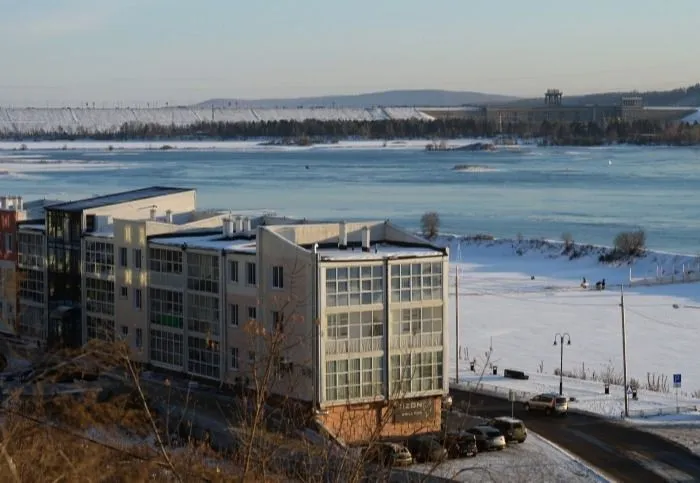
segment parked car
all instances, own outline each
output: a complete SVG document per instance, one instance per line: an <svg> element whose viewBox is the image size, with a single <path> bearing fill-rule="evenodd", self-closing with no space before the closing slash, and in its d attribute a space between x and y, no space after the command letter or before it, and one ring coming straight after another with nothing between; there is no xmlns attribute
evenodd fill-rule
<svg viewBox="0 0 700 483"><path fill-rule="evenodd" d="M497 417L489 421L489 425L499 430L504 437L507 443L515 442L520 443L524 442L527 437L527 430L522 420L509 417Z"/></svg>
<svg viewBox="0 0 700 483"><path fill-rule="evenodd" d="M544 393L536 396L523 404L526 411L544 411L545 415L557 414L560 415L566 415L568 411L568 400L566 397L551 393Z"/></svg>
<svg viewBox="0 0 700 483"><path fill-rule="evenodd" d="M506 440L499 430L490 426L477 426L466 430L475 436L479 451L484 451L503 450L506 446Z"/></svg>
<svg viewBox="0 0 700 483"><path fill-rule="evenodd" d="M413 458L411 452L402 444L386 442L379 442L372 445L365 449L364 454L366 460L372 462L386 466L407 466L413 464Z"/></svg>
<svg viewBox="0 0 700 483"><path fill-rule="evenodd" d="M472 457L478 453L478 448L475 435L465 431L451 431L449 432L441 433L438 439L439 441L447 451L450 458L458 458L467 456Z"/></svg>
<svg viewBox="0 0 700 483"><path fill-rule="evenodd" d="M448 456L448 452L435 437L428 435L418 435L409 439L406 445L409 450L417 462L439 462L445 460Z"/></svg>

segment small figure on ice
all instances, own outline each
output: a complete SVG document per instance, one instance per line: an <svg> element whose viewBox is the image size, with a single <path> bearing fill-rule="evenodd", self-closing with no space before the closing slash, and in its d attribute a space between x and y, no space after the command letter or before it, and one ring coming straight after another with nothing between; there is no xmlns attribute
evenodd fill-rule
<svg viewBox="0 0 700 483"><path fill-rule="evenodd" d="M603 280L596 282L596 290L605 290L605 287L606 283L605 279L601 279Z"/></svg>
<svg viewBox="0 0 700 483"><path fill-rule="evenodd" d="M582 279L581 285L580 283L581 288L586 289L590 288L589 287L589 283L588 283L586 278L584 276Z"/></svg>

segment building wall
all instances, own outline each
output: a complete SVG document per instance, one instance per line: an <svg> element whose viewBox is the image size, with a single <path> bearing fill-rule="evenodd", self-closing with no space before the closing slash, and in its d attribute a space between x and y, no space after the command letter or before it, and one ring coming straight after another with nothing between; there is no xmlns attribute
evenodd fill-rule
<svg viewBox="0 0 700 483"><path fill-rule="evenodd" d="M314 317L313 302L312 257L310 252L289 241L266 227L259 227L257 236L258 298L260 302L260 317L269 335L258 340L263 346L257 351L282 358L279 374L271 388L272 392L307 401L313 400L313 363ZM275 323L275 313L282 327L280 334Z"/></svg>
<svg viewBox="0 0 700 483"><path fill-rule="evenodd" d="M17 245L16 241L17 231L18 212L13 209L0 210L0 327L4 330L15 330L18 301L18 280L16 267L17 257Z"/></svg>
<svg viewBox="0 0 700 483"><path fill-rule="evenodd" d="M155 206L159 214L163 214L166 210L170 210L174 213L180 213L194 211L196 208L196 190L192 190L182 192L142 199L126 203L121 203L85 210L83 216L90 215L119 217L121 219L144 219L148 217L150 208Z"/></svg>
<svg viewBox="0 0 700 483"><path fill-rule="evenodd" d="M48 296L46 253L46 237L42 231L27 229L20 227L17 232L18 255L17 270L17 284L19 291L19 296L17 316L19 332L25 336L45 340L47 336L47 307L46 303Z"/></svg>
<svg viewBox="0 0 700 483"><path fill-rule="evenodd" d="M315 243L322 243L337 240L340 232L340 223L315 223L313 224L285 225L286 226L270 226L265 228L294 243L301 245L307 245ZM346 223L346 228L348 235L348 242L357 242L361 241L362 229L365 227L370 227L371 235L371 239L382 239L384 236L384 222L375 222L350 222Z"/></svg>
<svg viewBox="0 0 700 483"><path fill-rule="evenodd" d="M225 298L227 317L225 344L226 363L225 380L229 384L244 383L246 378L250 379L260 356L260 348L256 342L256 330L258 319L262 314L258 298L258 267L256 253L227 253L226 258L226 271ZM249 271L252 277L249 281Z"/></svg>
<svg viewBox="0 0 700 483"><path fill-rule="evenodd" d="M327 408L318 418L331 432L349 443L367 442L375 440L380 434L383 438L399 437L408 437L418 433L439 431L441 427L441 397L436 396L419 399L419 404L425 404L432 407L432 413L427 412L411 421L402 422L395 419L397 411L393 405L380 402L335 406Z"/></svg>

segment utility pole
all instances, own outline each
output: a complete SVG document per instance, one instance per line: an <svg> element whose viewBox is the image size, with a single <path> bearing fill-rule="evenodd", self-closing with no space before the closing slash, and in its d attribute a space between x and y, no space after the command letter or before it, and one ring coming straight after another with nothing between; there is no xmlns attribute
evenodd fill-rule
<svg viewBox="0 0 700 483"><path fill-rule="evenodd" d="M459 350L459 268L455 266L455 293L456 291L455 307L456 312L455 327L455 381L458 385L459 381L459 359L460 355Z"/></svg>
<svg viewBox="0 0 700 483"><path fill-rule="evenodd" d="M627 378L626 343L625 318L624 299L624 286L622 283L620 286L620 304L621 312L622 334L623 367L624 400L624 411L625 417L629 417Z"/></svg>

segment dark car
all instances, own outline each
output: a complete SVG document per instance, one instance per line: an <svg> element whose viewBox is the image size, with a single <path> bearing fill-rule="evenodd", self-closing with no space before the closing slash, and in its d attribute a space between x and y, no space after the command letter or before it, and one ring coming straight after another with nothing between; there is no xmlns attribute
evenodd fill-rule
<svg viewBox="0 0 700 483"><path fill-rule="evenodd" d="M365 449L364 453L366 460L375 463L385 466L407 466L413 464L413 458L409 450L403 445L397 443L381 442L372 445Z"/></svg>
<svg viewBox="0 0 700 483"><path fill-rule="evenodd" d="M439 462L445 460L448 456L447 451L439 441L435 437L427 435L419 435L411 438L407 441L406 445L416 462Z"/></svg>
<svg viewBox="0 0 700 483"><path fill-rule="evenodd" d="M493 427L499 430L504 437L505 437L506 443L510 443L514 442L521 443L525 441L527 437L527 430L522 420L509 417L497 417L488 422L489 426Z"/></svg>
<svg viewBox="0 0 700 483"><path fill-rule="evenodd" d="M488 426L479 426L468 429L467 431L475 435L479 451L503 450L506 446L506 442L504 437L498 429Z"/></svg>
<svg viewBox="0 0 700 483"><path fill-rule="evenodd" d="M458 458L467 456L474 457L478 452L477 442L474 434L464 431L452 431L450 432L442 433L439 438L439 441L447 451L450 458Z"/></svg>

